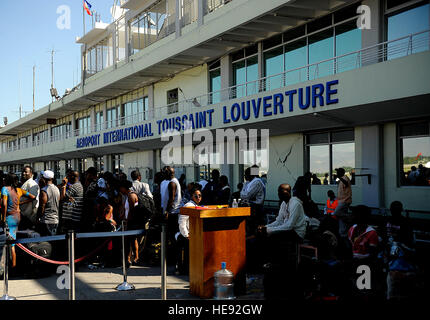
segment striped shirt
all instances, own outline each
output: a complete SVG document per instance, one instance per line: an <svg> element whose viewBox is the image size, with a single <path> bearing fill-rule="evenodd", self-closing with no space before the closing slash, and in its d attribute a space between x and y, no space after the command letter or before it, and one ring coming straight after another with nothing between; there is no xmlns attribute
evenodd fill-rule
<svg viewBox="0 0 430 320"><path fill-rule="evenodd" d="M65 200L63 204L63 209L62 218L66 227L70 222L72 226L80 223L83 209L83 198L84 192L82 184L80 182L76 182L76 183L70 186L65 195Z"/></svg>

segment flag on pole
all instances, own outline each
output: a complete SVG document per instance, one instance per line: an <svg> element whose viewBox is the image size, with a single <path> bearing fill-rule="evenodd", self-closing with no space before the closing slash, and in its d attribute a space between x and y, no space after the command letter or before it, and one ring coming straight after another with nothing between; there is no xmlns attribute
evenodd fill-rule
<svg viewBox="0 0 430 320"><path fill-rule="evenodd" d="M83 0L83 4L84 8L88 15L92 16L92 14L91 10L90 10L92 6L88 1L84 0Z"/></svg>

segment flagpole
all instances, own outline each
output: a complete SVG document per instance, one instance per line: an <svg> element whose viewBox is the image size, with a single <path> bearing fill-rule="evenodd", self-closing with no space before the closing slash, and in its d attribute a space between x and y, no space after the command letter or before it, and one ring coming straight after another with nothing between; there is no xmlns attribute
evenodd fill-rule
<svg viewBox="0 0 430 320"><path fill-rule="evenodd" d="M84 2L82 6L83 18L83 35L84 37L86 33L85 26L85 13Z"/></svg>

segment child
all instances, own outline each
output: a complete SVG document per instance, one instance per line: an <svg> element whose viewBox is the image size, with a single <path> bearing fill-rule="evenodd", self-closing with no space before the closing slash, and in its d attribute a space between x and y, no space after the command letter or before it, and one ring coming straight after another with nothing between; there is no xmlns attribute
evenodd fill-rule
<svg viewBox="0 0 430 320"><path fill-rule="evenodd" d="M333 214L335 210L338 205L338 201L336 198L334 191L330 190L327 193L328 198L326 203L326 207L324 209L324 215L329 215L334 217L335 218L336 218Z"/></svg>

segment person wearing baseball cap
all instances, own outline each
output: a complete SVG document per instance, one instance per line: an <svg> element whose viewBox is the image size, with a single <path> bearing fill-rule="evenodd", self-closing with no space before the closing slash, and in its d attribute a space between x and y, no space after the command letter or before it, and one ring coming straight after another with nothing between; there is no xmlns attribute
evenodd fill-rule
<svg viewBox="0 0 430 320"><path fill-rule="evenodd" d="M39 202L40 200L38 215L38 228L39 233L43 236L47 236L56 235L59 222L59 214L60 192L57 186L53 182L55 175L51 170L46 170L41 172L41 175L46 184L44 188L41 189L40 197Z"/></svg>

